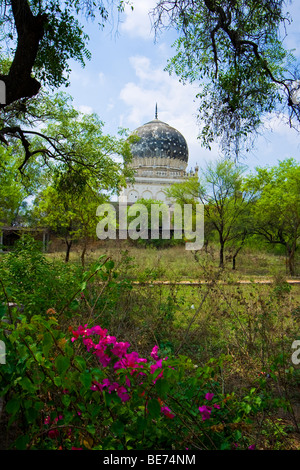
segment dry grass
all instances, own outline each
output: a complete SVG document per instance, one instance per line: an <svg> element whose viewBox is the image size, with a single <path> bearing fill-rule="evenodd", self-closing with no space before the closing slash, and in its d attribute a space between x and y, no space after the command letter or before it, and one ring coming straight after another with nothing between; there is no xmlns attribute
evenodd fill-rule
<svg viewBox="0 0 300 470"><path fill-rule="evenodd" d="M114 240L102 241L98 240L90 244L86 256L86 265L94 261L101 255L104 254L112 257L116 264L120 263L126 252L128 257L132 258L132 268L128 267L127 276L137 278L145 276L151 279L174 280L197 280L203 278L208 266L218 271L218 247L211 245L206 252L204 248L196 253L185 249L185 245L179 245L167 248L157 249L150 246L145 248L136 246L126 240L122 241ZM270 250L263 250L253 247L247 247L238 255L235 272L232 268L230 255L226 257L225 269L227 278L234 279L272 278L280 276L290 278L287 271L285 256L281 254L276 254ZM62 241L53 240L50 246L48 257L63 260L65 247ZM70 261L80 263L81 244L74 244L70 256ZM300 274L300 257L298 257L296 267Z"/></svg>

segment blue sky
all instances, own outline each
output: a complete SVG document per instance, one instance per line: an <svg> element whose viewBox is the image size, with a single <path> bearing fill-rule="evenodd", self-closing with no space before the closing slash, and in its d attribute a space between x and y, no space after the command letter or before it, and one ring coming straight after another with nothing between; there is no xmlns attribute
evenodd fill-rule
<svg viewBox="0 0 300 470"><path fill-rule="evenodd" d="M182 85L175 76L170 76L164 70L168 59L175 53L171 46L176 38L175 31L167 31L155 41L148 12L155 4L157 0L134 0L134 11L127 9L118 28L118 35L115 29L107 25L103 31L99 30L96 23L88 23L86 31L90 37L88 48L92 54L92 58L83 69L78 63L71 63L72 71L70 78L71 86L65 90L74 98L74 105L83 112L96 112L105 124L105 132L115 135L120 127L133 130L154 118L155 104L158 103L158 118L179 130L187 140L189 151L189 168L193 168L197 162L200 167L220 156L217 144L213 146L211 151L204 149L197 138L199 128L196 120L197 104L195 100L197 89L195 85ZM257 166L273 165L287 157L292 157L300 162L300 136L285 123L286 119L283 115L281 119L274 115L270 117L268 124L269 131L264 131L247 159L243 161L251 170ZM300 14L295 1L288 7L294 22L287 28L286 47L295 49L295 53L300 59L300 33L298 29Z"/></svg>

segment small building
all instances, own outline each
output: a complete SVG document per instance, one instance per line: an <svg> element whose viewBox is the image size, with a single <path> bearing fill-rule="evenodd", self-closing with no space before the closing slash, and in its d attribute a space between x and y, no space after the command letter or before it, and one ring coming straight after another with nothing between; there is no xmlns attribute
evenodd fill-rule
<svg viewBox="0 0 300 470"><path fill-rule="evenodd" d="M24 233L30 234L36 241L40 241L42 244L43 250L46 251L49 243L50 238L50 234L49 229L45 228L32 228L20 226L8 226L0 225L0 252L9 251L20 238Z"/></svg>

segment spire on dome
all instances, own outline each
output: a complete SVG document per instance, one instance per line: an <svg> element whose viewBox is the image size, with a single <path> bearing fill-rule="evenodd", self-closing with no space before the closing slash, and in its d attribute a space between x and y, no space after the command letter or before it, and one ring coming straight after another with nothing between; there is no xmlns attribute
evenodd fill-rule
<svg viewBox="0 0 300 470"><path fill-rule="evenodd" d="M158 119L158 112L157 108L157 104L156 102L155 113L155 119Z"/></svg>

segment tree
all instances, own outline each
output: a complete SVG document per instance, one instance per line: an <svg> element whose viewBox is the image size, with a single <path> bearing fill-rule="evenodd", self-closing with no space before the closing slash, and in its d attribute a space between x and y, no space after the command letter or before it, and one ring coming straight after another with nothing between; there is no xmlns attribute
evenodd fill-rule
<svg viewBox="0 0 300 470"><path fill-rule="evenodd" d="M135 237L138 236L137 241L134 237L135 242L139 245L149 245L158 248L166 247L180 243L179 241L175 240L171 228L171 216L169 208L167 204L160 200L148 199L140 198L133 205L128 207L127 212L128 232Z"/></svg>
<svg viewBox="0 0 300 470"><path fill-rule="evenodd" d="M245 170L242 166L238 166L232 161L225 159L207 165L207 168L202 170L200 177L192 177L187 182L174 184L168 191L169 197L173 197L176 201L186 204L193 202L200 202L204 205L205 227L205 233L207 224L216 231L220 248L219 251L219 264L220 268L224 268L224 257L225 247L231 244L235 246L233 257L233 269L235 269L235 260L245 240L248 229L247 214L252 197L252 193L244 190L243 183L243 175Z"/></svg>
<svg viewBox="0 0 300 470"><path fill-rule="evenodd" d="M32 176L30 185L28 182L22 182L20 175L17 175L17 168L19 164L18 157L16 153L16 149L11 148L7 149L0 147L0 223L3 225L13 225L19 222L18 219L20 215L26 211L26 200L32 193L37 179L37 175L33 175L32 172L33 168L28 168L28 170Z"/></svg>
<svg viewBox="0 0 300 470"><path fill-rule="evenodd" d="M32 151L29 135L20 124L27 126L26 118L32 118L33 105L37 106L38 100L42 100L41 92L69 85L70 60L78 61L83 67L91 55L87 48L88 36L78 18L97 20L100 27L103 27L116 8L119 14L123 10L127 0L67 0L0 0L0 32L2 43L0 50L0 85L1 89L0 110L0 142L7 146L14 140L20 141L24 149L26 163L32 155L37 155L38 151ZM2 91L3 85L5 89L5 100ZM38 117L35 110L34 115Z"/></svg>
<svg viewBox="0 0 300 470"><path fill-rule="evenodd" d="M82 243L81 262L83 267L85 264L85 256L89 239L95 238L97 221L96 216L97 207L104 202L105 196L98 191L97 188L92 188L88 179L85 179L85 175L75 177L67 173L57 176L51 185L44 189L37 197L34 203L33 215L36 221L39 225L46 226L52 229L60 239L64 240L66 244L66 250L65 261L68 262L73 241L80 240Z"/></svg>
<svg viewBox="0 0 300 470"><path fill-rule="evenodd" d="M45 85L56 88L62 85L68 84L69 69L69 60L72 59L84 66L86 60L90 59L90 54L87 48L88 36L79 20L80 17L86 19L96 19L102 28L108 19L108 8L115 5L114 0L95 0L91 2L87 0L0 0L1 21L0 19L1 36L3 43L7 43L7 51L1 51L2 59L9 58L10 62L8 70L0 70L0 79L6 84L6 102L0 106L4 107L18 100L25 99L35 96L39 92L41 85ZM115 3L120 12L123 8L126 0L120 0Z"/></svg>
<svg viewBox="0 0 300 470"><path fill-rule="evenodd" d="M179 31L180 37L175 43L177 53L169 62L167 69L178 76L182 82L195 82L199 84L199 92L196 98L200 99L198 120L202 128L200 134L203 145L209 148L213 141L219 140L222 148L227 156L235 153L237 160L243 148L248 149L249 139L259 128L265 115L283 106L283 111L288 107L290 123L299 126L300 108L294 94L299 87L295 62L291 53L285 50L280 39L280 29L290 20L284 10L286 2L282 0L266 0L259 2L255 0L167 0L159 0L153 12L154 24L157 31L164 26L173 26Z"/></svg>
<svg viewBox="0 0 300 470"><path fill-rule="evenodd" d="M28 176L28 172L33 164L42 169L57 169L61 166L78 171L89 170L92 175L100 181L103 188L116 188L125 184L125 176L132 176L127 164L131 158L130 145L130 140L123 136L124 131L120 131L120 135L116 137L103 134L104 124L96 113L86 114L78 111L73 107L71 96L65 93L58 93L54 95L44 93L37 98L31 99L27 104L26 112L20 108L16 114L16 105L10 113L6 113L4 130L10 138L6 143L10 146L15 146L18 142L19 160L18 170L24 177ZM113 157L119 157L119 163Z"/></svg>
<svg viewBox="0 0 300 470"><path fill-rule="evenodd" d="M246 183L247 187L256 194L256 199L251 208L251 212L253 232L261 236L270 244L279 244L284 246L286 250L288 267L290 275L295 275L295 253L299 247L300 231L300 165L293 159L287 159L280 162L277 166L261 168L257 168L255 174L248 176Z"/></svg>

